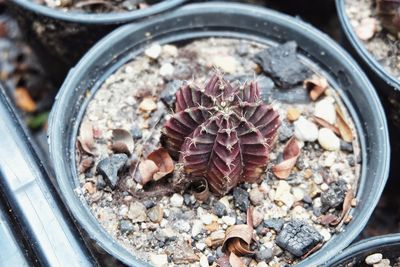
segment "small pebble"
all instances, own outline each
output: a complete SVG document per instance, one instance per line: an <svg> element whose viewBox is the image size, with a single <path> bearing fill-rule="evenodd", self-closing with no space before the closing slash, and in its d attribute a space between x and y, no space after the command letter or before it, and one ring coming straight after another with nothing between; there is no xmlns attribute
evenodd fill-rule
<svg viewBox="0 0 400 267"><path fill-rule="evenodd" d="M270 260L273 256L272 253L272 249L270 248L265 248L267 249L262 249L256 252L256 260L259 261L266 261Z"/></svg>
<svg viewBox="0 0 400 267"><path fill-rule="evenodd" d="M370 255L365 258L365 263L369 265L372 265L378 263L382 260L383 256L381 253L375 253Z"/></svg>
<svg viewBox="0 0 400 267"><path fill-rule="evenodd" d="M203 222L200 220L195 220L193 224L192 230L191 233L192 237L194 237L201 233L203 229Z"/></svg>
<svg viewBox="0 0 400 267"><path fill-rule="evenodd" d="M212 64L217 67L222 69L225 72L230 74L234 74L236 70L238 63L236 59L234 57L230 56L217 55L209 59L211 63Z"/></svg>
<svg viewBox="0 0 400 267"><path fill-rule="evenodd" d="M301 111L298 109L293 107L289 107L287 110L287 119L292 122L297 120L300 116L301 115Z"/></svg>
<svg viewBox="0 0 400 267"><path fill-rule="evenodd" d="M233 195L234 199L235 207L239 208L241 211L246 212L248 207L249 207L250 203L249 197L249 193L241 188L239 187L235 187L233 191Z"/></svg>
<svg viewBox="0 0 400 267"><path fill-rule="evenodd" d="M260 191L259 188L255 188L251 190L249 194L250 199L253 205L258 205L262 204L263 198L264 200L264 196L263 192Z"/></svg>
<svg viewBox="0 0 400 267"><path fill-rule="evenodd" d="M146 209L146 207L141 203L136 201L132 203L131 203L129 208L128 215L127 213L128 218L132 220L133 223L138 222L143 222L147 220Z"/></svg>
<svg viewBox="0 0 400 267"><path fill-rule="evenodd" d="M183 198L180 194L176 193L174 193L170 199L171 205L175 207L181 207L183 204L184 199Z"/></svg>
<svg viewBox="0 0 400 267"><path fill-rule="evenodd" d="M318 141L321 146L326 150L331 151L335 151L340 150L340 139L335 135L333 131L327 128L322 128L319 130L318 137Z"/></svg>
<svg viewBox="0 0 400 267"><path fill-rule="evenodd" d="M121 220L120 223L119 228L122 234L127 234L131 233L134 229L133 224L132 225L131 221L127 220Z"/></svg>
<svg viewBox="0 0 400 267"><path fill-rule="evenodd" d="M318 127L313 123L306 119L302 116L300 116L298 120L294 122L294 130L296 138L300 141L304 141L313 142L317 140L318 138Z"/></svg>
<svg viewBox="0 0 400 267"><path fill-rule="evenodd" d="M279 232L281 230L284 223L284 220L279 218L274 218L270 219L264 219L263 226L264 224L264 227L270 228L274 230L276 231L274 232Z"/></svg>
<svg viewBox="0 0 400 267"><path fill-rule="evenodd" d="M173 65L169 63L164 63L161 67L159 71L160 75L164 77L169 77L173 75L174 69Z"/></svg>
<svg viewBox="0 0 400 267"><path fill-rule="evenodd" d="M279 181L278 186L276 190L275 196L275 200L283 202L286 206L290 208L293 205L294 201L294 196L290 193L291 189L291 186L285 181L281 181L283 180Z"/></svg>
<svg viewBox="0 0 400 267"><path fill-rule="evenodd" d="M209 264L207 256L203 255L200 257L200 263L199 261L200 267L209 267Z"/></svg>
<svg viewBox="0 0 400 267"><path fill-rule="evenodd" d="M157 109L157 105L151 97L147 97L143 99L139 106L139 109L146 112L150 112L156 109Z"/></svg>
<svg viewBox="0 0 400 267"><path fill-rule="evenodd" d="M215 214L219 217L221 217L227 215L227 211L226 207L221 201L217 201L214 205L213 210Z"/></svg>
<svg viewBox="0 0 400 267"><path fill-rule="evenodd" d="M167 267L168 265L168 258L167 254L151 254L150 257L150 261L153 265L155 267Z"/></svg>
<svg viewBox="0 0 400 267"><path fill-rule="evenodd" d="M286 141L293 136L293 125L284 121L283 120L281 127L279 129L279 141L284 142Z"/></svg>
<svg viewBox="0 0 400 267"><path fill-rule="evenodd" d="M147 215L150 220L155 223L160 223L163 218L163 207L162 209L161 205L157 205L148 210Z"/></svg>
<svg viewBox="0 0 400 267"><path fill-rule="evenodd" d="M236 221L236 218L234 217L227 216L223 216L222 219L223 222L229 226L234 225L235 225Z"/></svg>
<svg viewBox="0 0 400 267"><path fill-rule="evenodd" d="M366 41L372 38L374 35L377 29L377 22L375 18L374 18L368 17L370 18L363 18L360 23L356 28L355 26L355 32L358 38L359 38L364 41Z"/></svg>
<svg viewBox="0 0 400 267"><path fill-rule="evenodd" d="M329 123L329 124L334 125L336 121L336 111L334 103L336 101L331 97L325 97L325 98L319 101L315 104L314 116L315 116L324 120Z"/></svg>
<svg viewBox="0 0 400 267"><path fill-rule="evenodd" d="M144 51L145 55L152 59L157 59L161 53L162 48L161 47L160 45L155 43L156 44L153 44L148 48Z"/></svg>

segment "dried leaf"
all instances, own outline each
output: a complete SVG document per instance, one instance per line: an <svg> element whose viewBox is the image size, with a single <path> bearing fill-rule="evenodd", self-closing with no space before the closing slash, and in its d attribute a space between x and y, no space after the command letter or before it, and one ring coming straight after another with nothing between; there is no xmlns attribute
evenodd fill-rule
<svg viewBox="0 0 400 267"><path fill-rule="evenodd" d="M352 189L348 189L350 190L347 190L343 203L342 211L340 217L335 221L330 224L333 225L337 225L343 221L343 220L348 214L351 208L351 204L352 200L354 197L354 193Z"/></svg>
<svg viewBox="0 0 400 267"><path fill-rule="evenodd" d="M228 228L226 232L226 236L222 246L222 252L229 252L234 253L241 256L244 255L254 254L254 252L250 250L250 245L253 235L253 229L251 226L242 224L243 225L234 225Z"/></svg>
<svg viewBox="0 0 400 267"><path fill-rule="evenodd" d="M234 253L230 253L229 259L229 263L230 263L232 267L246 267L246 266L240 258Z"/></svg>
<svg viewBox="0 0 400 267"><path fill-rule="evenodd" d="M87 157L82 159L81 158L78 169L80 173L84 173L85 172L94 165L94 161L93 157Z"/></svg>
<svg viewBox="0 0 400 267"><path fill-rule="evenodd" d="M350 127L345 118L344 114L341 109L337 104L336 106L336 110L337 116L336 123L339 130L340 134L344 141L351 143L353 140L353 136L352 131Z"/></svg>
<svg viewBox="0 0 400 267"><path fill-rule="evenodd" d="M159 169L154 161L147 159L139 163L138 169L139 171L139 175L135 175L135 180L139 183L143 185L153 180L153 176L159 171Z"/></svg>
<svg viewBox="0 0 400 267"><path fill-rule="evenodd" d="M148 155L147 159L153 161L158 168L158 171L153 175L153 179L156 181L160 179L168 174L173 172L174 170L174 163L167 150L163 148L159 148Z"/></svg>
<svg viewBox="0 0 400 267"><path fill-rule="evenodd" d="M37 106L36 104L25 87L19 87L15 89L15 102L17 106L21 109L26 112L33 112L36 110Z"/></svg>
<svg viewBox="0 0 400 267"><path fill-rule="evenodd" d="M284 149L283 154L283 158L285 160L281 162L273 167L272 170L275 176L280 179L285 179L290 176L291 171L295 165L299 156L300 156L300 148L298 145L297 141L293 136L287 143Z"/></svg>
<svg viewBox="0 0 400 267"><path fill-rule="evenodd" d="M314 101L316 101L325 91L328 87L328 83L326 79L326 78L320 76L314 75L309 79L305 80L303 85L306 89L310 90L310 98Z"/></svg>
<svg viewBox="0 0 400 267"><path fill-rule="evenodd" d="M127 131L123 129L116 129L112 130L112 150L116 153L124 153L128 155L128 156L132 154L133 152L134 147L134 143L132 135Z"/></svg>
<svg viewBox="0 0 400 267"><path fill-rule="evenodd" d="M320 117L313 116L313 118L314 122L315 122L322 127L327 128L331 130L336 134L339 136L340 134L339 129L333 125L323 119L319 118Z"/></svg>
<svg viewBox="0 0 400 267"><path fill-rule="evenodd" d="M81 123L80 128L79 135L77 139L81 146L85 153L86 152L88 154L93 155L93 151L92 151L94 144L93 131L93 127L91 122L89 121L85 121Z"/></svg>
<svg viewBox="0 0 400 267"><path fill-rule="evenodd" d="M338 219L338 217L332 214L326 214L328 215L323 215L319 217L319 222L322 224L327 226L334 222Z"/></svg>
<svg viewBox="0 0 400 267"><path fill-rule="evenodd" d="M192 183L190 186L191 189L195 198L199 201L202 202L206 201L209 197L210 193L207 180L203 177L201 178L196 180L192 182Z"/></svg>

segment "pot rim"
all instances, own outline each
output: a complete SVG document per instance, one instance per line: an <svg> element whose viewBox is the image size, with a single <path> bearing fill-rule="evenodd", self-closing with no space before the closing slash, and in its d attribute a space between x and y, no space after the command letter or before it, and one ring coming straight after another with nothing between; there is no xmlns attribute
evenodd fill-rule
<svg viewBox="0 0 400 267"><path fill-rule="evenodd" d="M84 215L76 211L79 206L82 206L82 202L67 183L67 179L60 176L64 174L62 144L60 137L62 134L62 128L58 119L65 112L63 107L68 104L66 100L71 89L74 85L74 76L79 73L83 72L87 67L95 62L94 56L108 50L109 46L124 37L128 32L131 33L147 27L161 23L165 20L183 15L200 14L208 12L218 13L223 11L232 14L238 13L255 16L265 17L269 17L273 20L279 21L294 25L304 34L308 34L313 36L327 48L334 49L346 65L351 66L354 71L359 74L360 79L366 86L369 96L371 97L372 105L376 107L376 115L382 123L380 141L382 145L381 158L381 166L378 172L382 178L379 183L374 183L374 187L375 194L381 194L387 179L389 171L390 153L388 130L386 123L386 118L377 95L370 82L360 68L350 56L337 44L326 35L321 33L310 25L294 18L275 11L244 4L214 2L212 3L201 3L193 4L182 7L174 12L139 23L125 25L115 30L100 41L90 50L70 72L60 90L56 98L56 102L50 115L48 139L51 156L59 185L64 198L68 199L73 198L74 202L69 202L70 209L78 221L85 226L88 223ZM117 245L121 250L112 249L111 245L107 245L110 236L104 229L97 221L102 230L93 229L95 227L86 227L90 237L100 244L106 251L115 256L127 264L134 264L134 266L142 266L143 262L138 263L132 255L127 255L121 245ZM308 266L311 264L319 265L324 263L335 255L337 251L327 251L322 254L320 252L317 259L315 254L300 262L298 266ZM365 220L359 223L357 230L344 234L341 243L337 244L339 250L343 249L353 241L364 227L368 220ZM374 208L369 208L363 213L363 217L370 217ZM376 207L379 197L371 198L370 207ZM313 262L309 259L312 258Z"/></svg>
<svg viewBox="0 0 400 267"><path fill-rule="evenodd" d="M373 71L396 91L400 91L400 79L397 79L385 69L367 49L360 39L356 35L345 11L345 0L336 0L337 13L340 23L345 34L352 46L361 57L364 62L373 69Z"/></svg>
<svg viewBox="0 0 400 267"><path fill-rule="evenodd" d="M40 15L57 20L88 25L95 24L111 24L129 22L151 16L160 13L178 6L189 0L163 0L144 9L137 10L118 13L104 13L96 14L72 12L67 12L35 3L30 0L9 0L11 1L27 10Z"/></svg>
<svg viewBox="0 0 400 267"><path fill-rule="evenodd" d="M394 234L390 234L378 236L373 237L362 240L352 245L344 250L331 260L327 264L327 266L333 266L334 264L338 264L346 258L351 257L358 253L362 252L367 249L374 248L378 248L384 246L389 246L393 245L400 244L400 233L396 233Z"/></svg>

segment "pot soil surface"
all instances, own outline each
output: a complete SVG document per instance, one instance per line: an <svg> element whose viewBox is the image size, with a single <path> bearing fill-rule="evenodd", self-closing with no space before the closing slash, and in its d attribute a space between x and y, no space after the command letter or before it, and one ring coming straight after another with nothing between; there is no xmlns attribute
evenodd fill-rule
<svg viewBox="0 0 400 267"><path fill-rule="evenodd" d="M178 46L153 44L148 46L144 53L122 67L108 78L90 101L80 127L76 153L77 170L81 186L75 191L86 200L94 214L106 231L135 256L156 266L199 264L203 266L214 266L239 259L225 256L235 253L246 266L277 266L296 263L318 249L351 220L350 209L356 205L355 198L360 171L360 149L353 123L337 94L316 66L296 54L296 42L290 42L273 49L243 40L210 38L195 41ZM223 197L211 195L203 200L190 186L183 190L178 190L174 185L175 178L185 176L179 163L173 161L174 171L158 180L142 185L145 161L150 153L159 153L161 131L166 120L172 114L176 92L182 83L195 83L201 87L215 72L223 73L226 80L243 82L255 79L260 86L261 98L278 112L282 123L275 146L271 148L270 161L259 183L239 185ZM290 143L295 143L300 150L289 167L283 168L287 175L282 175L282 162L287 161L282 152ZM234 245L222 247L228 229L240 225L251 226L235 234L233 239L226 241ZM237 247L247 248L247 253L238 253ZM247 235L250 230L250 240L245 240L242 235Z"/></svg>
<svg viewBox="0 0 400 267"><path fill-rule="evenodd" d="M366 48L383 67L387 71L392 75L398 79L400 79L400 41L394 36L383 29L379 18L377 14L375 2L374 0L345 0L345 10L356 35L362 42Z"/></svg>

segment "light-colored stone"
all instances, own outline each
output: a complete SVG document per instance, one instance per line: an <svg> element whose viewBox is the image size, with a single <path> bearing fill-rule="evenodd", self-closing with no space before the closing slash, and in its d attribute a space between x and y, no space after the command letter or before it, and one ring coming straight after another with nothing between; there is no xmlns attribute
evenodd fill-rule
<svg viewBox="0 0 400 267"><path fill-rule="evenodd" d="M141 203L136 201L130 204L129 210L127 215L129 219L131 219L133 223L138 222L143 222L147 220L146 209L146 207Z"/></svg>
<svg viewBox="0 0 400 267"><path fill-rule="evenodd" d="M236 223L236 219L235 217L227 216L223 216L222 219L223 222L229 226L234 225Z"/></svg>
<svg viewBox="0 0 400 267"><path fill-rule="evenodd" d="M178 54L178 50L176 46L174 45L173 45L168 44L163 46L163 52L168 55L174 57L176 57Z"/></svg>
<svg viewBox="0 0 400 267"><path fill-rule="evenodd" d="M315 116L322 119L331 124L334 125L336 121L336 111L334 103L335 101L333 97L328 96L321 100L316 103L314 112L314 116Z"/></svg>
<svg viewBox="0 0 400 267"><path fill-rule="evenodd" d="M300 116L298 120L294 122L294 128L295 136L298 140L303 141L313 142L318 139L318 127L313 123L306 119L302 116Z"/></svg>
<svg viewBox="0 0 400 267"><path fill-rule="evenodd" d="M225 72L231 74L235 73L238 63L236 59L234 57L230 56L226 56L216 55L217 56L213 56L210 60L212 65L213 65L221 69Z"/></svg>
<svg viewBox="0 0 400 267"><path fill-rule="evenodd" d="M218 220L218 217L214 215L209 213L202 214L200 218L202 222L206 225L210 224L214 221Z"/></svg>
<svg viewBox="0 0 400 267"><path fill-rule="evenodd" d="M169 77L173 75L174 71L174 66L172 64L168 63L164 63L161 67L159 71L160 75L165 77Z"/></svg>
<svg viewBox="0 0 400 267"><path fill-rule="evenodd" d="M337 157L335 153L333 152L330 153L329 152L325 159L323 164L324 164L325 167L329 167L333 166L333 165L335 162Z"/></svg>
<svg viewBox="0 0 400 267"><path fill-rule="evenodd" d="M294 187L293 189L292 187L292 193L294 197L295 201L301 201L304 197L305 194L303 189L298 187Z"/></svg>
<svg viewBox="0 0 400 267"><path fill-rule="evenodd" d="M259 262L257 265L257 267L268 267L268 264L265 262Z"/></svg>
<svg viewBox="0 0 400 267"><path fill-rule="evenodd" d="M320 230L320 233L323 237L325 242L329 241L331 238L331 233L326 229L324 228Z"/></svg>
<svg viewBox="0 0 400 267"><path fill-rule="evenodd" d="M159 44L155 43L153 44L145 50L145 55L153 59L157 59L161 53L162 49L162 48Z"/></svg>
<svg viewBox="0 0 400 267"><path fill-rule="evenodd" d="M287 119L290 121L295 121L299 118L301 114L301 110L298 109L294 107L289 107L287 110Z"/></svg>
<svg viewBox="0 0 400 267"><path fill-rule="evenodd" d="M378 263L382 260L383 256L381 253L375 253L370 255L365 258L365 263L369 265L372 265Z"/></svg>
<svg viewBox="0 0 400 267"><path fill-rule="evenodd" d="M329 151L336 151L340 149L340 139L335 135L333 131L327 128L322 128L319 130L318 137L318 141L322 148Z"/></svg>
<svg viewBox="0 0 400 267"><path fill-rule="evenodd" d="M156 103L154 101L151 97L147 97L142 100L142 101L139 105L139 109L143 111L150 112L156 109L157 107Z"/></svg>
<svg viewBox="0 0 400 267"><path fill-rule="evenodd" d="M286 205L289 208L293 205L294 201L294 197L291 193L291 186L285 181L279 181L277 189L276 188L275 199L276 201L280 201Z"/></svg>
<svg viewBox="0 0 400 267"><path fill-rule="evenodd" d="M175 207L181 207L183 204L184 199L180 194L176 193L174 193L170 199L171 205Z"/></svg>
<svg viewBox="0 0 400 267"><path fill-rule="evenodd" d="M168 265L168 258L167 254L151 254L150 256L150 260L151 264L155 267L167 267Z"/></svg>
<svg viewBox="0 0 400 267"><path fill-rule="evenodd" d="M158 205L155 206L148 210L147 215L150 220L151 221L156 223L160 223L163 218L163 210L162 206L158 204Z"/></svg>
<svg viewBox="0 0 400 267"><path fill-rule="evenodd" d="M208 260L206 255L205 257L204 253L202 256L201 254L199 265L200 263L200 267L209 267L209 265Z"/></svg>
<svg viewBox="0 0 400 267"><path fill-rule="evenodd" d="M201 232L203 228L203 222L200 220L195 220L193 224L192 231L191 230L192 237L194 237L201 233Z"/></svg>
<svg viewBox="0 0 400 267"><path fill-rule="evenodd" d="M382 259L381 261L377 263L372 265L374 267L392 267L392 266L389 259Z"/></svg>
<svg viewBox="0 0 400 267"><path fill-rule="evenodd" d="M253 205L260 205L262 202L264 198L264 194L257 188L253 188L249 193L249 197Z"/></svg>
<svg viewBox="0 0 400 267"><path fill-rule="evenodd" d="M359 38L364 41L366 41L372 38L374 35L377 29L377 22L375 18L368 17L370 18L365 18L361 20L360 24L356 27L355 28L355 32L358 38Z"/></svg>
<svg viewBox="0 0 400 267"><path fill-rule="evenodd" d="M231 210L229 200L230 199L226 196L225 196L220 199L218 200L223 204L224 204L227 210L227 212L230 212Z"/></svg>

